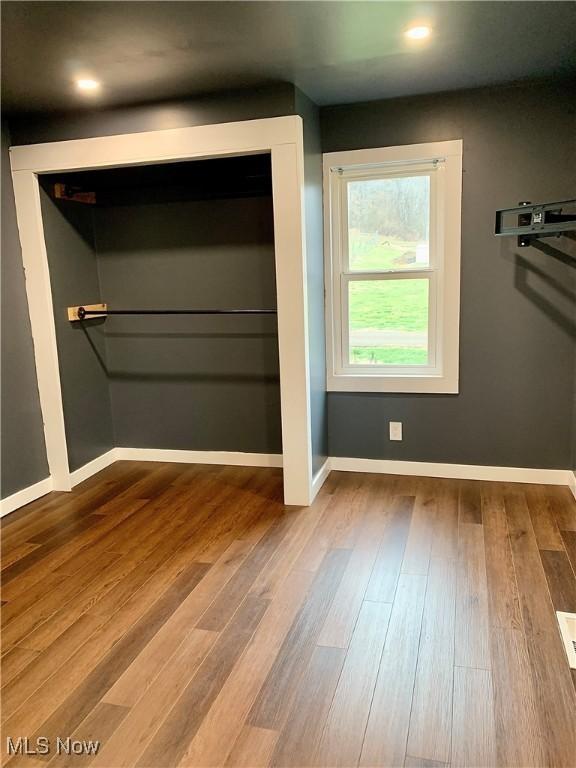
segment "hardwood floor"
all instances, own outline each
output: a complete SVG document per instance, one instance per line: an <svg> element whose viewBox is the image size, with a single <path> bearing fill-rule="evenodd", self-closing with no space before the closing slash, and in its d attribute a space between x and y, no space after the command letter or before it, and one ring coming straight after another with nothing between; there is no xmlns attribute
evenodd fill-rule
<svg viewBox="0 0 576 768"><path fill-rule="evenodd" d="M569 668L553 611L576 611L576 504L567 488L333 472L311 508L288 508L281 505L281 470L120 462L67 493L53 493L4 519L2 527L2 763L11 766L175 767L432 766L553 766L574 768L576 761L576 677ZM40 736L51 740L49 754L8 755L7 738L28 737L31 750ZM97 754L56 755L56 738L100 741Z"/></svg>

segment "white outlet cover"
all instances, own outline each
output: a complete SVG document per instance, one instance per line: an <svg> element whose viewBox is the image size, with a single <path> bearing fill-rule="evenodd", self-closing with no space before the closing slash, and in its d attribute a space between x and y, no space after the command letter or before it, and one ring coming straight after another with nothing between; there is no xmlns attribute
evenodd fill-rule
<svg viewBox="0 0 576 768"><path fill-rule="evenodd" d="M402 441L402 422L394 422L390 421L389 424L389 439L392 441Z"/></svg>

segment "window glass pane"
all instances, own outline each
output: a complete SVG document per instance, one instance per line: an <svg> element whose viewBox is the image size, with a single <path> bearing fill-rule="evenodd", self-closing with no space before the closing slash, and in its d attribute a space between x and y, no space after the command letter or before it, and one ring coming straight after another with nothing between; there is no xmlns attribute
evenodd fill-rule
<svg viewBox="0 0 576 768"><path fill-rule="evenodd" d="M348 246L350 270L377 270L421 268L429 266L430 178L427 174L410 177L375 179L348 182Z"/></svg>
<svg viewBox="0 0 576 768"><path fill-rule="evenodd" d="M357 280L349 281L349 363L363 365L426 365L428 361L428 322L429 280L422 278L417 279Z"/></svg>

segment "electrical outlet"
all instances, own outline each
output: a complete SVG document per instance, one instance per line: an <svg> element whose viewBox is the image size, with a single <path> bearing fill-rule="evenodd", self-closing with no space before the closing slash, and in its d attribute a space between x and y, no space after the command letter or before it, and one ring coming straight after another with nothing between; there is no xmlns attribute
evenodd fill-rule
<svg viewBox="0 0 576 768"><path fill-rule="evenodd" d="M392 441L402 441L402 422L394 422L390 421L389 424L389 439Z"/></svg>

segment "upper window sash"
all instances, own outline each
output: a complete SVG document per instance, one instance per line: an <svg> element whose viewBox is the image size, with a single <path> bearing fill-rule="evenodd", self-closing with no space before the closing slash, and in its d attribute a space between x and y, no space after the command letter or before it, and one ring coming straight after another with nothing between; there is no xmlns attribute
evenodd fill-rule
<svg viewBox="0 0 576 768"><path fill-rule="evenodd" d="M440 230L438 197L441 192L440 175L436 172L443 167L439 160L434 160L428 163L413 163L409 170L405 170L411 163L383 163L376 167L365 168L361 171L357 169L332 169L333 177L331 181L334 194L339 204L336 213L340 226L337 236L333 242L333 255L336 268L343 272L353 274L361 272L350 267L349 254L349 227L348 186L350 182L391 178L412 178L416 176L426 176L430 179L429 202L429 236L428 269L436 269L439 259L438 235ZM381 269L374 269L369 272L411 272L419 270L424 271L420 266L408 267L399 270Z"/></svg>

